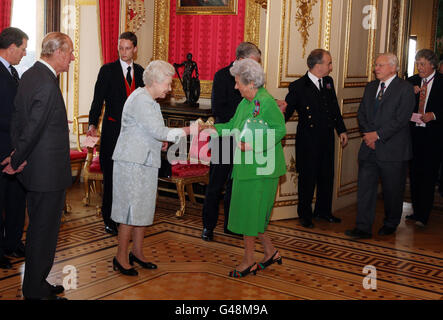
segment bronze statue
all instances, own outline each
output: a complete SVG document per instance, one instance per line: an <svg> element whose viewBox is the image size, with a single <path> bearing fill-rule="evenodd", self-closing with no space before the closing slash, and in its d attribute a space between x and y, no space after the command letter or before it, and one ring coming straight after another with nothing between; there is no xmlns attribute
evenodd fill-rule
<svg viewBox="0 0 443 320"><path fill-rule="evenodd" d="M179 78L186 96L185 104L189 104L192 106L198 106L197 102L199 98L200 94L200 85L198 69L196 61L192 61L192 53L187 53L187 59L180 64L174 63L174 67ZM177 68L184 67L183 75L182 79Z"/></svg>

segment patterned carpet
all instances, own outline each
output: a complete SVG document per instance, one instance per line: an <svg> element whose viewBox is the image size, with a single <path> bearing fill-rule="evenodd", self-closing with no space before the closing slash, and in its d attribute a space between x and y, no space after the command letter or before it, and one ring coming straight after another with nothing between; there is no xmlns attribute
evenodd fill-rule
<svg viewBox="0 0 443 320"><path fill-rule="evenodd" d="M308 299L347 300L351 299L400 300L442 299L443 291L443 267L442 236L443 216L441 212L433 213L432 221L434 225L426 230L420 230L403 222L395 236L359 241L349 240L343 233L345 229L351 227L355 216L355 208L348 208L335 213L345 220L340 224L331 225L325 222L316 222L316 229L303 229L295 219L271 222L267 231L283 257L283 265L273 265L265 270L241 279L231 279L227 274L240 262L243 251L243 242L241 238L224 234L220 222L216 230L214 242L201 241L201 205L191 205L182 219L174 217L179 204L176 199L161 197L158 202L155 223L146 230L144 254L159 266L157 270L146 270L138 267L139 277L126 277L112 270L112 260L116 252L117 238L105 233L100 217L95 215L95 207L84 207L81 203L81 188L74 188L68 195L72 211L61 226L55 262L49 278L50 283L66 284L74 288L64 291L68 299L139 300L300 300ZM11 270L0 269L0 300L21 299L21 282L24 268L23 259L15 259ZM365 289L363 268L368 265L376 266L376 289ZM257 242L256 249L256 259L261 261L263 250ZM381 203L377 211L382 212ZM406 204L405 213L409 210Z"/></svg>

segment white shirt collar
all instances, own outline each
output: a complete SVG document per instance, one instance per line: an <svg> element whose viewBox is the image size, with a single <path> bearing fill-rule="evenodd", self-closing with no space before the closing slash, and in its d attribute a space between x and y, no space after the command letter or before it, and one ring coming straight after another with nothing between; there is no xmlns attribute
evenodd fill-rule
<svg viewBox="0 0 443 320"><path fill-rule="evenodd" d="M319 78L313 74L309 71L308 72L308 76L317 88L319 89L319 79L321 78Z"/></svg>
<svg viewBox="0 0 443 320"><path fill-rule="evenodd" d="M57 76L56 72L52 66L42 59L39 59L38 61L43 64L50 69L53 74L57 77Z"/></svg>
<svg viewBox="0 0 443 320"><path fill-rule="evenodd" d="M380 79L380 83L379 86L380 86L382 82L384 82L385 86L385 90L387 89L390 84L394 79L396 76L397 78L397 74L394 75L390 78L385 81L382 81Z"/></svg>
<svg viewBox="0 0 443 320"><path fill-rule="evenodd" d="M422 78L422 81L425 80L428 82L432 79L433 79L434 75L435 77L436 72L434 69L434 72L426 78Z"/></svg>
<svg viewBox="0 0 443 320"><path fill-rule="evenodd" d="M124 61L120 59L120 62L122 67L125 71L126 73L128 66L131 66L131 70L133 70L133 62L132 60L130 64L129 64Z"/></svg>

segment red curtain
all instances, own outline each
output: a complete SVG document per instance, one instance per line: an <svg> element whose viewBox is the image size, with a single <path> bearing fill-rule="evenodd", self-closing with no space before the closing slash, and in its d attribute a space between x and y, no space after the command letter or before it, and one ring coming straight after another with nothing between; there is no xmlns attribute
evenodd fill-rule
<svg viewBox="0 0 443 320"><path fill-rule="evenodd" d="M99 17L101 38L102 60L104 64L114 61L118 59L118 42L119 32L120 4L120 0L100 0L99 3L100 16Z"/></svg>
<svg viewBox="0 0 443 320"><path fill-rule="evenodd" d="M1 0L0 3L0 32L5 28L6 28L10 26L12 10L11 6L12 0Z"/></svg>

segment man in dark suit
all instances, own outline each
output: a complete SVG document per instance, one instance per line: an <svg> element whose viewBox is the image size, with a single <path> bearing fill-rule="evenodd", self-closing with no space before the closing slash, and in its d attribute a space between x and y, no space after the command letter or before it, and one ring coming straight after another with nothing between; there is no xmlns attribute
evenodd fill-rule
<svg viewBox="0 0 443 320"><path fill-rule="evenodd" d="M314 228L312 221L313 216L331 222L338 223L342 220L332 215L332 203L334 172L334 161L335 143L334 128L339 136L342 147L346 146L348 139L345 126L340 111L332 78L328 76L332 70L332 60L329 52L322 49L314 49L307 58L307 63L309 70L304 76L290 84L288 93L286 97L287 106L285 114L285 121L289 120L296 109L299 117L296 138L296 169L299 174L298 179L298 190L299 196L298 213L302 227ZM316 185L317 191L314 213L312 213L312 201Z"/></svg>
<svg viewBox="0 0 443 320"><path fill-rule="evenodd" d="M135 34L131 32L125 32L120 35L118 45L119 59L114 62L103 65L100 70L98 76L95 86L94 95L89 114L89 130L87 134L91 136L97 136L97 128L104 103L105 105L105 110L102 122L102 126L100 152L100 164L103 174L103 183L104 187L101 212L105 226L105 231L111 234L117 235L117 225L111 220L112 198L113 163L112 156L120 132L122 111L125 102L127 98L135 89L144 85L142 77L144 69L139 65L132 62L137 51L137 38Z"/></svg>
<svg viewBox="0 0 443 320"><path fill-rule="evenodd" d="M211 141L212 146L218 145L218 149L212 149L211 158L209 182L206 188L205 197L202 216L203 220L203 226L202 239L206 241L213 241L213 231L217 223L219 212L219 202L223 188L225 185L224 206L224 232L228 234L234 234L227 229L232 186L232 182L231 175L233 163L233 138L229 137L223 138L216 138ZM235 88L235 78L231 75L229 70L232 66L234 62L229 65L221 69L214 74L211 102L212 113L215 117L215 123L226 123L234 116L236 109L242 98L239 91ZM241 42L236 49L236 59L239 60L246 58L250 58L260 62L261 56L260 50L253 44L249 42Z"/></svg>
<svg viewBox="0 0 443 320"><path fill-rule="evenodd" d="M10 132L10 127L12 114L14 107L14 100L17 90L19 77L14 65L19 64L22 58L26 53L28 36L24 32L19 29L10 27L3 30L0 34L0 145L0 161L2 161L10 155L12 151ZM16 257L24 257L24 246L21 240L23 232L26 206L24 189L15 175L8 175L4 173L0 173L0 268L8 269L13 267L5 254Z"/></svg>
<svg viewBox="0 0 443 320"><path fill-rule="evenodd" d="M416 225L423 227L427 224L433 205L435 191L435 187L438 177L439 166L442 158L443 148L443 76L436 70L438 65L437 57L433 51L428 49L424 49L417 52L415 59L418 71L419 73L407 79L414 87L416 95L414 113L421 119L418 123L411 120L410 124L412 143L412 159L410 165L410 183L413 214L406 217L409 221L415 221Z"/></svg>
<svg viewBox="0 0 443 320"><path fill-rule="evenodd" d="M65 34L53 31L44 37L42 45L41 59L25 73L20 81L15 101L15 106L11 126L11 132L13 152L7 159L3 172L14 174L22 170L18 177L27 191L27 198L29 221L26 237L26 249L25 268L23 284L23 296L28 299L61 299L56 294L63 292L64 287L50 285L46 280L53 264L66 189L72 184L69 149L69 132L65 104L58 83L57 76L62 72L68 71L70 62L74 60L72 40Z"/></svg>
<svg viewBox="0 0 443 320"><path fill-rule="evenodd" d="M375 73L377 80L371 82L366 86L363 98L358 111L358 119L360 130L364 137L358 154L359 166L358 177L357 210L356 225L354 229L346 231L346 235L356 239L372 238L372 227L375 217L378 183L380 178L382 184L385 214L384 224L378 232L379 235L388 235L394 233L401 219L408 162L412 158L412 153L409 123L415 103L413 87L408 82L397 77L398 65L398 60L396 56L389 53L379 55L375 63Z"/></svg>

